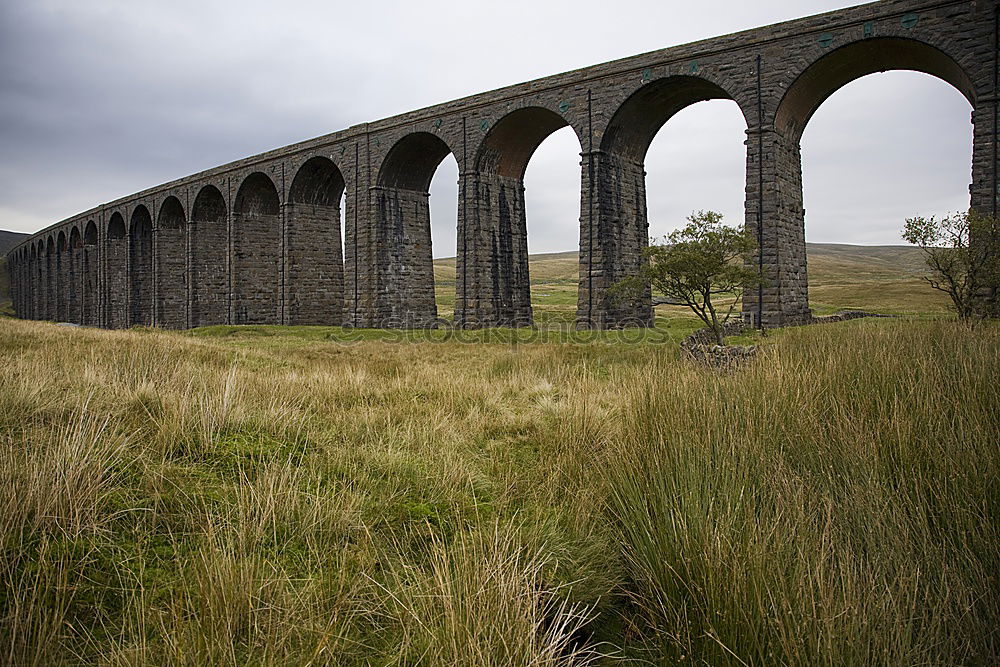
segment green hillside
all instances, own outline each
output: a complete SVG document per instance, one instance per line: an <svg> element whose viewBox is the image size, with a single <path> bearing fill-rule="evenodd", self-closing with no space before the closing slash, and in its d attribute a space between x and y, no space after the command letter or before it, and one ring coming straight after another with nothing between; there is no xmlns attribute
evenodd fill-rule
<svg viewBox="0 0 1000 667"><path fill-rule="evenodd" d="M929 288L920 278L924 265L919 249L907 246L865 246L842 244L807 244L811 304L817 315L844 309L861 309L900 314L937 314L947 310L947 298ZM538 321L567 321L575 317L578 266L577 251L532 255L529 260L532 283L532 299ZM454 302L455 258L435 260L435 275L439 307L443 317L450 315ZM657 313L663 315L684 313L684 308L660 306Z"/></svg>
<svg viewBox="0 0 1000 667"><path fill-rule="evenodd" d="M0 256L5 255L8 251L27 237L29 235L22 233L4 230L0 230Z"/></svg>
<svg viewBox="0 0 1000 667"><path fill-rule="evenodd" d="M6 253L12 248L29 235L22 233L0 230L0 314L11 312L9 293L9 279L6 268Z"/></svg>

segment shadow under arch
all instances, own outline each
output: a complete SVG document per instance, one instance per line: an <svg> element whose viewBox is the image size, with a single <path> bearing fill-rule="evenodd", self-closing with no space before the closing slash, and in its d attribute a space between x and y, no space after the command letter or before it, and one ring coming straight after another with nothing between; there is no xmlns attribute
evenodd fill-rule
<svg viewBox="0 0 1000 667"><path fill-rule="evenodd" d="M100 326L100 316L98 308L99 300L98 295L99 283L100 250L98 243L98 228L94 220L89 220L84 228L83 239L82 286L82 323L86 326Z"/></svg>
<svg viewBox="0 0 1000 667"><path fill-rule="evenodd" d="M41 284L38 247L36 243L30 243L27 251L28 259L28 276L29 280L26 283L28 290L28 314L31 319L40 319L39 301L40 297L39 292Z"/></svg>
<svg viewBox="0 0 1000 667"><path fill-rule="evenodd" d="M401 137L390 149L381 163L376 182L378 187L391 188L427 192L435 171L448 154L455 154L445 141L437 135L427 132L414 132Z"/></svg>
<svg viewBox="0 0 1000 667"><path fill-rule="evenodd" d="M545 139L558 130L571 125L561 115L545 107L529 106L513 110L502 117L491 127L477 150L475 168L482 173L495 174L510 178L523 179L530 158ZM577 136L578 144L581 139Z"/></svg>
<svg viewBox="0 0 1000 667"><path fill-rule="evenodd" d="M117 329L128 326L128 279L127 275L128 243L124 216L118 211L113 211L108 221L103 255L105 255L104 318L106 326Z"/></svg>
<svg viewBox="0 0 1000 667"><path fill-rule="evenodd" d="M133 211L129 227L128 250L129 316L128 325L152 326L153 286L153 234L151 214L145 206L140 204Z"/></svg>
<svg viewBox="0 0 1000 667"><path fill-rule="evenodd" d="M529 163L539 146L555 132L571 125L564 117L552 110L541 106L527 106L510 111L493 124L474 152L474 169L471 180L464 179L464 196L470 204L460 229L457 275L456 323L467 328L490 326L531 326L534 320L530 287L524 178ZM579 147L580 139L574 128L574 136Z"/></svg>
<svg viewBox="0 0 1000 667"><path fill-rule="evenodd" d="M42 262L44 305L43 311L44 319L51 321L56 319L56 298L57 294L56 289L57 282L54 274L55 264L55 240L50 233L43 242L43 247L39 250L40 254L44 253L44 259Z"/></svg>
<svg viewBox="0 0 1000 667"><path fill-rule="evenodd" d="M240 185L233 204L232 241L233 254L231 323L236 324L280 324L282 319L281 307L282 279L284 272L281 243L280 198L277 188L271 178L262 172L255 172L248 175Z"/></svg>
<svg viewBox="0 0 1000 667"><path fill-rule="evenodd" d="M226 201L219 189L211 184L206 184L199 189L191 209L189 231L191 249L190 272L191 290L189 323L192 327L209 326L229 323L229 282L227 273L228 259L228 210Z"/></svg>
<svg viewBox="0 0 1000 667"><path fill-rule="evenodd" d="M286 264L284 292L285 324L302 325L310 324L339 326L343 323L344 305L344 271L341 229L341 198L345 191L345 179L341 171L333 161L323 156L312 156L301 165L292 180L286 212L285 260Z"/></svg>
<svg viewBox="0 0 1000 667"><path fill-rule="evenodd" d="M83 247L82 235L78 224L74 224L71 229L68 240L67 295L67 321L82 325L82 291Z"/></svg>
<svg viewBox="0 0 1000 667"><path fill-rule="evenodd" d="M156 274L155 320L156 324L171 329L182 329L187 327L188 278L187 271L187 226L184 208L178 197L172 195L165 198L161 204L157 217Z"/></svg>
<svg viewBox="0 0 1000 667"><path fill-rule="evenodd" d="M438 167L447 156L454 153L442 138L427 132L414 132L401 137L388 151L379 168L370 204L375 214L373 276L376 297L368 317L375 326L393 328L419 328L433 326L437 318L434 283L429 200L430 183Z"/></svg>
<svg viewBox="0 0 1000 667"><path fill-rule="evenodd" d="M61 229L57 232L54 259L55 285L55 319L61 322L68 321L69 289L68 283L69 247L65 230Z"/></svg>

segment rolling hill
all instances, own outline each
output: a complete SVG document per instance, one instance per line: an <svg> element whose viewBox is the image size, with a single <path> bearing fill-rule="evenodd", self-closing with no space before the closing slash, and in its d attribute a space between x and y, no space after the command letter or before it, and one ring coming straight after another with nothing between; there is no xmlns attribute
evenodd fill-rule
<svg viewBox="0 0 1000 667"><path fill-rule="evenodd" d="M28 236L28 234L4 230L0 230L0 256L4 255L12 248Z"/></svg>
<svg viewBox="0 0 1000 667"><path fill-rule="evenodd" d="M866 246L843 244L811 244L807 245L811 306L817 315L844 309L859 309L898 314L935 314L947 311L948 302L944 295L929 288L920 278L924 271L923 258L919 249L908 246ZM570 320L574 315L578 267L577 251L539 254L530 256L530 271L532 279L532 300L535 305L536 319ZM454 303L455 258L435 259L435 275L439 305L446 317ZM681 307L663 306L657 308L661 314L685 312Z"/></svg>
<svg viewBox="0 0 1000 667"><path fill-rule="evenodd" d="M9 279L6 268L6 253L29 234L0 230L0 313L10 312L9 293Z"/></svg>

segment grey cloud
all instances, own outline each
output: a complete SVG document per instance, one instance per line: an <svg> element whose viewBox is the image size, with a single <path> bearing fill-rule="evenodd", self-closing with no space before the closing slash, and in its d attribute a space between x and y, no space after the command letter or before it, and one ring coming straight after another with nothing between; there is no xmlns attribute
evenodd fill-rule
<svg viewBox="0 0 1000 667"><path fill-rule="evenodd" d="M368 121L485 90L633 54L845 6L853 2L710 2L687 4L622 0L609 7L605 1L415 2L211 2L184 0L169 3L116 0L21 0L0 5L0 226L29 232L81 210L152 185L259 152ZM878 243L896 243L901 216L952 210L966 205L971 137L967 102L945 84L922 76L891 74L851 83L820 108L803 139L804 186L809 240ZM745 160L745 124L732 102L698 103L670 121L654 142L647 161L649 218L653 235L666 233L694 209L716 208L731 222L742 220ZM531 252L569 250L578 244L579 147L565 131L546 140L532 160L525 180ZM447 160L431 184L435 256L454 255L457 167Z"/></svg>

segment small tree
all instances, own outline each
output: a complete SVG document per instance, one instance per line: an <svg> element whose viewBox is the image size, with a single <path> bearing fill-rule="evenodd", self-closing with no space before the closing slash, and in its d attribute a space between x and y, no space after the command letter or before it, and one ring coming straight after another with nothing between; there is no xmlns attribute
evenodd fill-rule
<svg viewBox="0 0 1000 667"><path fill-rule="evenodd" d="M689 307L714 334L718 345L724 345L724 325L732 314L738 299L727 307L723 315L713 298L758 286L763 279L751 258L758 245L752 235L742 230L722 224L722 215L712 211L700 211L687 218L688 224L664 237L662 243L651 243L644 253L646 260L639 274L618 284L618 289L633 292L644 290L648 284L666 296Z"/></svg>
<svg viewBox="0 0 1000 667"><path fill-rule="evenodd" d="M953 308L961 321L970 325L990 313L993 299L991 294L1000 282L1000 222L995 218L971 210L965 213L956 213L941 219L917 217L906 220L902 235L907 242L919 246L925 257L930 273L922 278L933 288L947 293L951 299Z"/></svg>

